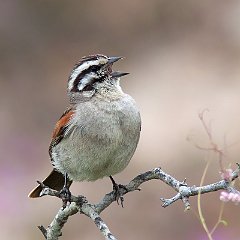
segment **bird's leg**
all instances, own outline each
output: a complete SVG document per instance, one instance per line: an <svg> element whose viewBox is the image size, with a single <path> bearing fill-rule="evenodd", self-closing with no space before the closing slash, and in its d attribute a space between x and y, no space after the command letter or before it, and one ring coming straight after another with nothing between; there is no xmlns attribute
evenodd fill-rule
<svg viewBox="0 0 240 240"><path fill-rule="evenodd" d="M115 199L119 205L119 198L120 200L121 205L123 208L123 204L124 200L123 196L120 191L121 188L125 190L126 191L128 191L126 187L123 185L119 184L118 185L115 181L111 175L110 178L110 179L113 185L113 189L115 197Z"/></svg>
<svg viewBox="0 0 240 240"><path fill-rule="evenodd" d="M63 210L66 207L68 202L70 203L71 201L71 193L69 189L68 180L68 175L66 172L64 175L64 185L60 192L60 198L62 199L63 203Z"/></svg>

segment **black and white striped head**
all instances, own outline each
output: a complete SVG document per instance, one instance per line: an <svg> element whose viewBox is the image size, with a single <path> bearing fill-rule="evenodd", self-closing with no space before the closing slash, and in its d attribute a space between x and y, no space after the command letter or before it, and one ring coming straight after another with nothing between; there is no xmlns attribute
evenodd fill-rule
<svg viewBox="0 0 240 240"><path fill-rule="evenodd" d="M77 92L89 91L93 89L96 82L102 82L110 76L112 72L112 64L117 61L123 58L121 57L110 57L103 55L98 54L96 55L92 55L85 57L82 58L74 67L72 71L68 80L68 92L72 93Z"/></svg>

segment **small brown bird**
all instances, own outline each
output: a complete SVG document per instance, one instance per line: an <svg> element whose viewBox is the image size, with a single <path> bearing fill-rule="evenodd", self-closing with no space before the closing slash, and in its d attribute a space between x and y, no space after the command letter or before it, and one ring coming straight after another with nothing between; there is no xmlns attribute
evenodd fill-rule
<svg viewBox="0 0 240 240"><path fill-rule="evenodd" d="M115 188L117 185L113 180L112 176L122 171L128 164L134 153L138 143L140 134L141 122L139 111L133 98L122 91L119 82L121 77L128 73L112 72L112 64L123 57L110 57L98 54L82 58L75 66L72 71L68 80L68 93L71 105L63 114L56 124L49 149L50 158L53 166L53 170L50 174L43 182L44 185L56 190L68 189L73 181L94 181L109 175ZM39 197L43 187L40 185L30 192L29 197L34 198Z"/></svg>

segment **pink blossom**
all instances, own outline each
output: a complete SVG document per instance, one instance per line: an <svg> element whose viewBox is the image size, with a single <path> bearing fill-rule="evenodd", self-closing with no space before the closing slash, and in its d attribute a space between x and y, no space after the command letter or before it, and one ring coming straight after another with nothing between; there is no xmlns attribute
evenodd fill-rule
<svg viewBox="0 0 240 240"><path fill-rule="evenodd" d="M220 200L224 202L233 201L231 202L239 203L240 201L240 194L238 193L233 193L231 192L229 193L225 191L222 191L220 194Z"/></svg>
<svg viewBox="0 0 240 240"><path fill-rule="evenodd" d="M222 179L226 180L231 181L232 177L233 170L231 169L225 169L224 172L221 173L221 175Z"/></svg>

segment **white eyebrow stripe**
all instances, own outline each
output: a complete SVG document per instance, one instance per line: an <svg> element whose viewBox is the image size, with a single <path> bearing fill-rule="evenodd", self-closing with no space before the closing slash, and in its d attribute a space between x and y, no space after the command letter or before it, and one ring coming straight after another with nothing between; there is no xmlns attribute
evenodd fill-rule
<svg viewBox="0 0 240 240"><path fill-rule="evenodd" d="M90 67L94 65L98 65L99 63L99 59L97 60L87 61L80 65L72 71L72 72L69 79L68 84L68 90L70 91L73 87L74 82L79 74Z"/></svg>
<svg viewBox="0 0 240 240"><path fill-rule="evenodd" d="M94 79L95 76L96 78L96 74L92 73L87 73L89 74L86 74L84 78L81 79L81 82L78 83L78 90L80 91L88 84L92 82L90 81Z"/></svg>

